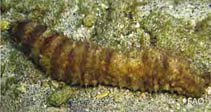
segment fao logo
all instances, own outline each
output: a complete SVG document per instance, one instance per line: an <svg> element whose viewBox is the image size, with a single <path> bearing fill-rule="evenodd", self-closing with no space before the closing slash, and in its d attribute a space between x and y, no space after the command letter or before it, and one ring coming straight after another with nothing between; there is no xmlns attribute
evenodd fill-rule
<svg viewBox="0 0 211 112"><path fill-rule="evenodd" d="M197 105L202 105L206 103L207 101L203 98L188 98L185 102L186 104Z"/></svg>

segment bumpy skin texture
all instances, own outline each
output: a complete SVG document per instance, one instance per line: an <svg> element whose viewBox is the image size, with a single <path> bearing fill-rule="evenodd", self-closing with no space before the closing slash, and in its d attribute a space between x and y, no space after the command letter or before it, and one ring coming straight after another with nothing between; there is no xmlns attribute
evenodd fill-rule
<svg viewBox="0 0 211 112"><path fill-rule="evenodd" d="M167 91L187 96L198 97L202 95L204 91L205 87L205 83L204 79L193 74L184 61L173 56L168 53L163 51L153 50L145 50L136 52L137 56L133 57L116 51L108 48L104 48L100 46L95 45L88 42L74 41L62 35L52 32L48 32L46 27L35 22L26 20L26 21L19 22L14 26L10 32L14 41L18 43L24 47L24 52L32 58L36 64L40 65L42 69L54 79L75 85L75 84L83 86L94 86L100 84L105 85L109 85L127 88L129 89L154 92L159 91Z"/></svg>

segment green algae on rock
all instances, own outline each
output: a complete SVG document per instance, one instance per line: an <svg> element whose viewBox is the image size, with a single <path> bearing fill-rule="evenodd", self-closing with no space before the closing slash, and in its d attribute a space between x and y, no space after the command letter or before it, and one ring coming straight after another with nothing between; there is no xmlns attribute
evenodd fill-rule
<svg viewBox="0 0 211 112"><path fill-rule="evenodd" d="M83 24L87 27L89 27L93 26L94 22L95 24L95 19L96 17L92 14L87 15L83 20Z"/></svg>
<svg viewBox="0 0 211 112"><path fill-rule="evenodd" d="M60 106L62 104L66 103L68 99L72 96L73 96L74 92L73 91L70 87L66 86L66 87L61 88L63 89L58 90L51 94L48 98L48 103L53 106Z"/></svg>
<svg viewBox="0 0 211 112"><path fill-rule="evenodd" d="M0 22L0 26L1 32L4 31L8 30L9 28L10 23L8 21L2 20Z"/></svg>
<svg viewBox="0 0 211 112"><path fill-rule="evenodd" d="M148 49L138 50L132 51L137 53L135 57L124 54L112 49L96 45L89 42L76 41L68 38L55 32L46 32L47 27L39 24L33 21L27 20L26 21L18 22L12 28L10 32L13 40L20 44L25 48L24 52L32 58L36 64L40 65L42 69L54 79L62 81L69 83L73 85L90 86L95 86L99 84L115 86L127 88L134 90L148 91L152 92L161 91L168 91L173 93L175 92L182 95L189 96L197 97L201 96L204 92L205 88L205 83L204 79L198 76L189 68L188 63L183 60L182 59L170 54L170 52L164 50Z"/></svg>

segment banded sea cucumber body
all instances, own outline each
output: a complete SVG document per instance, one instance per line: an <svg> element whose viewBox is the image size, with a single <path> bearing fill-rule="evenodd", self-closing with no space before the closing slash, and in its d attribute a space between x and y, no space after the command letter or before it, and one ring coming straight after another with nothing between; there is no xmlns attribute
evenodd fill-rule
<svg viewBox="0 0 211 112"><path fill-rule="evenodd" d="M61 81L63 81L69 84L75 85L75 84L83 86L95 86L99 84L115 86L122 87L134 90L149 91L151 92L156 91L168 91L173 93L175 92L182 95L189 96L197 97L201 96L204 92L205 88L205 83L204 79L198 76L193 74L190 69L185 62L173 56L169 55L165 52L161 52L157 50L145 50L142 52L136 52L141 55L134 57L130 57L122 53L116 51L112 49L107 48L87 42L78 41L72 40L64 36L54 32L48 32L47 27L39 24L35 22L29 20L25 20L14 25L10 31L11 37L14 41L23 46L25 52L28 56L32 57L33 61L41 67L45 73L49 74L52 78Z"/></svg>

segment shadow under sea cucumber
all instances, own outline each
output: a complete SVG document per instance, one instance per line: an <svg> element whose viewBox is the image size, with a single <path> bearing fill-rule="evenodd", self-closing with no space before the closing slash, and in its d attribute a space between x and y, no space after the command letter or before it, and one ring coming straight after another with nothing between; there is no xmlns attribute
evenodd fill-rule
<svg viewBox="0 0 211 112"><path fill-rule="evenodd" d="M169 54L168 53L152 49L147 49L142 52L137 51L139 55L135 57L130 57L122 53L116 51L112 49L107 48L88 42L76 41L54 32L47 32L47 26L41 25L36 22L28 20L24 20L26 21L16 22L10 30L12 40L19 44L23 46L25 54L31 57L35 63L42 67L44 72L48 74L54 79L68 83L68 84L86 86L95 86L99 84L115 86L127 88L133 90L137 90L154 92L159 91L169 91L169 92L187 96L198 97L204 93L206 84L204 79L194 74L184 61Z"/></svg>

